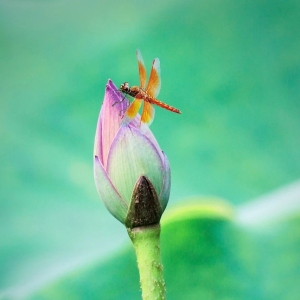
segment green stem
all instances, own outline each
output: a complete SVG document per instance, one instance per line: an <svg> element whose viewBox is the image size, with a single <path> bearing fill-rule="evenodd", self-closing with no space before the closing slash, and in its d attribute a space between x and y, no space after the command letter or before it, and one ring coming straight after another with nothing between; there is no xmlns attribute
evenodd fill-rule
<svg viewBox="0 0 300 300"><path fill-rule="evenodd" d="M161 262L160 247L160 226L158 223L157 225L142 227L138 227L131 229L127 228L130 237L134 246L137 258L138 267L140 275L140 283L142 291L142 296L143 300L165 300L165 283L163 277L163 267Z"/></svg>

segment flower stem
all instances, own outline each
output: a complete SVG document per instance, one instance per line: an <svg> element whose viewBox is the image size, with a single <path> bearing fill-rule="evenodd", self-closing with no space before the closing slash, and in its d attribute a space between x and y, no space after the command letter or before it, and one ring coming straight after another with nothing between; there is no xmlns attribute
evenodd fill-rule
<svg viewBox="0 0 300 300"><path fill-rule="evenodd" d="M129 236L131 239L136 252L138 267L140 275L140 283L142 291L142 300L151 300L155 299L160 300L165 300L165 283L163 277L163 267L161 262L160 247L160 224L150 226L140 227L132 228L134 229L127 228Z"/></svg>

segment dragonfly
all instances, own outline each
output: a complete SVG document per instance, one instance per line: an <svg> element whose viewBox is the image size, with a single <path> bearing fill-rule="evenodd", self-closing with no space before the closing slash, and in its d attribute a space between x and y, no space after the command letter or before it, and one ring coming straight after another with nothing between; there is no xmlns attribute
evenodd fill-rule
<svg viewBox="0 0 300 300"><path fill-rule="evenodd" d="M130 87L128 82L124 82L120 87L120 91L126 95L133 97L134 99L125 112L122 119L121 124L124 125L128 124L137 115L143 101L144 103L141 118L141 124L147 124L149 127L154 118L155 110L153 104L161 107L175 113L181 114L180 110L161 101L157 99L159 93L161 88L160 63L159 59L155 58L153 62L151 71L148 83L146 88L146 70L145 66L140 50L136 50L138 65L140 84L140 86L132 86Z"/></svg>

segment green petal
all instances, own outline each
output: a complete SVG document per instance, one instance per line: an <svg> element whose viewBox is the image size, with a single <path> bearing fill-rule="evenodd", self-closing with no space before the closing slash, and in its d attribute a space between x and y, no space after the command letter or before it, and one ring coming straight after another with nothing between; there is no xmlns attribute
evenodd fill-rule
<svg viewBox="0 0 300 300"><path fill-rule="evenodd" d="M124 224L127 213L128 206L127 205L113 185L105 170L98 157L95 157L94 162L94 176L96 187L100 197L111 214L121 222Z"/></svg>
<svg viewBox="0 0 300 300"><path fill-rule="evenodd" d="M159 200L161 204L163 211L164 211L168 203L169 197L170 197L171 179L171 174L170 165L167 157L163 151L162 153L164 161L164 174L163 187L159 196Z"/></svg>
<svg viewBox="0 0 300 300"><path fill-rule="evenodd" d="M131 199L131 197L135 184L140 177L141 176L145 176L150 180L158 195L159 195L162 189L163 179L164 174L163 167L163 163L158 150L154 145L149 138L133 127L129 126L123 126L119 131L115 139L112 144L109 154L107 167L107 171L111 180L124 200L129 204Z"/></svg>

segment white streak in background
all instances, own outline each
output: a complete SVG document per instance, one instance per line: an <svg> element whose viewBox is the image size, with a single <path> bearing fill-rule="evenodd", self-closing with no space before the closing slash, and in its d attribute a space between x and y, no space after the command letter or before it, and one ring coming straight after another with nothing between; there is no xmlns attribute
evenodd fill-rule
<svg viewBox="0 0 300 300"><path fill-rule="evenodd" d="M15 286L7 289L0 292L0 299L25 299L49 284L62 277L69 273L87 265L99 259L99 251L94 251L96 252L74 257L71 259L63 259L55 261L55 263L47 262L43 261L44 267L37 271L35 278L29 278L28 282L21 284Z"/></svg>
<svg viewBox="0 0 300 300"><path fill-rule="evenodd" d="M61 257L54 262L53 257L49 261L44 260L34 263L38 270L36 273L34 278L28 278L27 282L13 286L13 287L0 291L0 300L26 299L33 295L40 290L71 273L77 271L81 268L85 268L89 265L93 265L96 261L99 264L109 258L112 253L116 255L116 249L115 245L110 245L101 253L99 253L100 244L97 248L87 253L74 255L71 258ZM126 238L118 238L117 246L122 247L125 243Z"/></svg>
<svg viewBox="0 0 300 300"><path fill-rule="evenodd" d="M238 223L248 227L258 227L264 224L287 217L287 216L300 211L300 180L291 184L255 199L247 203L240 206L236 209L236 220Z"/></svg>

